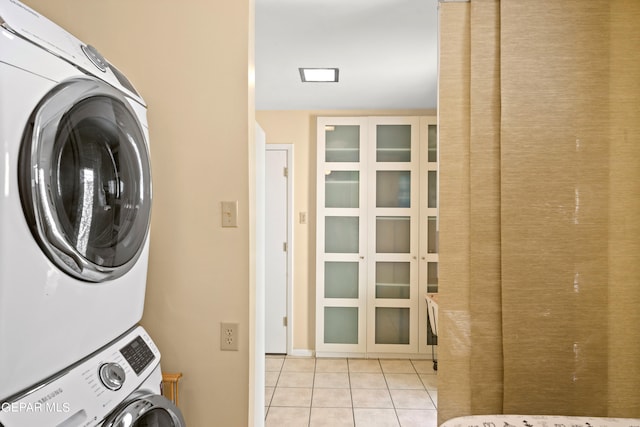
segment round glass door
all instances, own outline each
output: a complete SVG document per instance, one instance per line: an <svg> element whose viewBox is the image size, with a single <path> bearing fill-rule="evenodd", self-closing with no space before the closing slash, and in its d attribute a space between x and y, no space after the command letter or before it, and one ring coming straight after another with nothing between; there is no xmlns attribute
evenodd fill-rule
<svg viewBox="0 0 640 427"><path fill-rule="evenodd" d="M174 418L164 409L155 408L147 412L142 415L132 426L143 427L175 427Z"/></svg>
<svg viewBox="0 0 640 427"><path fill-rule="evenodd" d="M148 234L151 206L150 162L144 133L134 111L121 93L99 81L82 79L71 81L53 90L35 111L27 128L22 146L19 175L21 198L25 215L34 236L45 253L59 268L72 276L85 281L100 282L116 278L126 273L136 262L144 246Z"/></svg>
<svg viewBox="0 0 640 427"><path fill-rule="evenodd" d="M175 405L163 396L154 394L143 394L135 398L120 405L105 421L102 425L104 427L185 427L185 422L181 412Z"/></svg>

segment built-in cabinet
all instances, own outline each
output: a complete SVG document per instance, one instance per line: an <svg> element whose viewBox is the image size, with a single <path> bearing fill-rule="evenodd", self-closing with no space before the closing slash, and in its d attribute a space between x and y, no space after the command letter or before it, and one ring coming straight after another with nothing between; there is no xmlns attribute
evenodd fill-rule
<svg viewBox="0 0 640 427"><path fill-rule="evenodd" d="M316 352L318 356L381 354L410 355L427 352L427 314L424 294L437 290L437 138L435 117L320 117L317 121L317 137L318 153L317 176Z"/></svg>

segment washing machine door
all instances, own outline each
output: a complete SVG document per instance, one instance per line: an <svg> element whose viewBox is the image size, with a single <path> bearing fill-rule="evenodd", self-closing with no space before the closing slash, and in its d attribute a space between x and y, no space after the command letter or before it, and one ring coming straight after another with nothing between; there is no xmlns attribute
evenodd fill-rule
<svg viewBox="0 0 640 427"><path fill-rule="evenodd" d="M170 401L164 397L156 394L144 394L131 400L126 402L109 416L102 425L102 427L185 427L186 425L180 410Z"/></svg>
<svg viewBox="0 0 640 427"><path fill-rule="evenodd" d="M88 79L75 79L58 86L46 96L34 112L27 127L21 148L18 176L23 210L33 234L42 250L57 267L71 276L89 282L101 282L122 276L134 265L144 247L149 229L151 202L150 163L145 133L135 112L122 93L101 81Z"/></svg>

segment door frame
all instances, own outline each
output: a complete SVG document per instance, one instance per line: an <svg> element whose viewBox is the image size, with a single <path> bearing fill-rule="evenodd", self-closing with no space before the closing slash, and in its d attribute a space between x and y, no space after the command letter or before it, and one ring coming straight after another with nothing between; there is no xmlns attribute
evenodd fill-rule
<svg viewBox="0 0 640 427"><path fill-rule="evenodd" d="M293 333L294 327L293 308L293 300L294 294L293 290L294 266L293 260L294 248L293 232L294 212L294 153L294 144L274 144L266 143L266 150L277 151L286 151L287 165L287 213L288 217L287 224L287 240L288 244L286 257L287 259L287 299L286 303L287 311L287 342L286 349L287 355L291 355L293 350ZM269 197L267 192L266 197Z"/></svg>

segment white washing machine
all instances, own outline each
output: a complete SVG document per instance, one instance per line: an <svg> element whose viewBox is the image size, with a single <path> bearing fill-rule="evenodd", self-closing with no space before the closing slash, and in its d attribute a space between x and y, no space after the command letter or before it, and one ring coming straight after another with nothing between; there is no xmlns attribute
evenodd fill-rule
<svg viewBox="0 0 640 427"><path fill-rule="evenodd" d="M160 352L142 326L134 328L93 354L33 388L4 400L0 399L0 427L185 427L185 422L180 410L171 402L161 395Z"/></svg>
<svg viewBox="0 0 640 427"><path fill-rule="evenodd" d="M23 390L94 352L138 323L143 311L148 255L148 238L151 204L151 183L145 103L125 77L95 50L17 0L0 0L0 400Z"/></svg>

